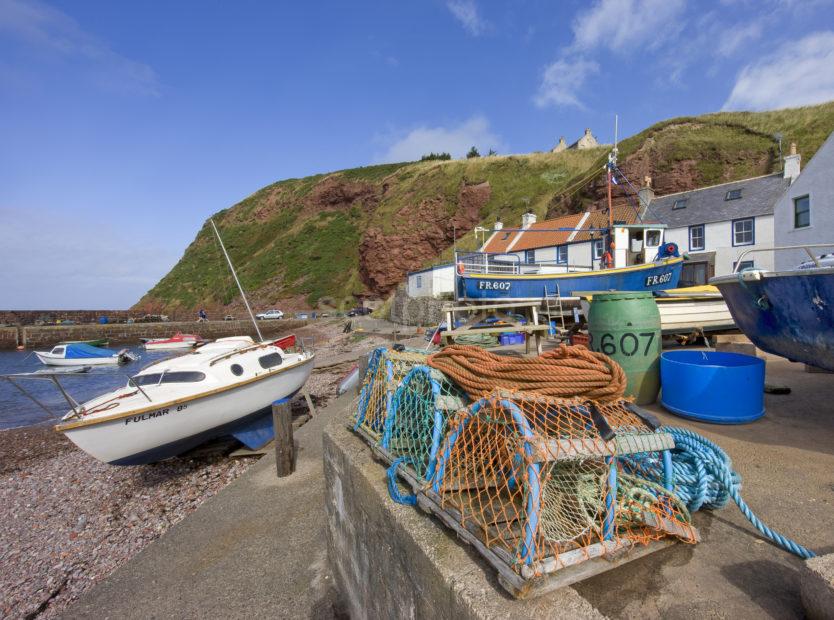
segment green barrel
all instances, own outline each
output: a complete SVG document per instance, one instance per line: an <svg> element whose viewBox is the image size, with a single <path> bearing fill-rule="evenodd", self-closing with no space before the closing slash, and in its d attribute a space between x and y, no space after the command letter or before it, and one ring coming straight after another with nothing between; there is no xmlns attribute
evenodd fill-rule
<svg viewBox="0 0 834 620"><path fill-rule="evenodd" d="M662 347L661 338L661 323L658 309L651 292L617 292L594 294L589 311L588 321L591 349L608 355L621 365L627 376L626 395L634 397L637 404L649 404L656 400L660 385L659 374L659 361Z"/></svg>

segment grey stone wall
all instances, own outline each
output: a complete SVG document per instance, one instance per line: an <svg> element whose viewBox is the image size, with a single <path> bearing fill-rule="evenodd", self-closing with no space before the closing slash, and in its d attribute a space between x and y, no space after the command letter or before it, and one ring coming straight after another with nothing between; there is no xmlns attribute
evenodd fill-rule
<svg viewBox="0 0 834 620"><path fill-rule="evenodd" d="M389 320L403 325L418 326L437 326L443 319L442 307L449 301L428 297L421 297L415 298L408 295L404 285L400 285L396 290L391 307Z"/></svg>
<svg viewBox="0 0 834 620"><path fill-rule="evenodd" d="M238 321L176 322L120 324L97 324L58 326L29 326L20 328L22 344L30 349L42 347L49 347L61 341L106 338L113 344L121 344L132 345L139 344L141 337L157 338L170 336L177 332L197 334L207 339L241 335L257 336L251 321L236 320ZM258 322L263 337L270 337L289 332L307 324L307 321L293 320L273 320ZM7 345L5 338L0 338L0 347L11 348L15 345Z"/></svg>

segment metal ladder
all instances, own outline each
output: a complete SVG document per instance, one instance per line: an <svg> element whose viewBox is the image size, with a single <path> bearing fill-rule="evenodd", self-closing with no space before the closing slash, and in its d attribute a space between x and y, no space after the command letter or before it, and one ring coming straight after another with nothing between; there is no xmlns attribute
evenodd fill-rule
<svg viewBox="0 0 834 620"><path fill-rule="evenodd" d="M563 332L566 331L563 308L558 284L557 282L555 294L550 294L548 291L547 285L544 286L544 292L543 301L545 309L545 313L548 317L549 322L556 311L558 310L559 319L561 323L561 328Z"/></svg>

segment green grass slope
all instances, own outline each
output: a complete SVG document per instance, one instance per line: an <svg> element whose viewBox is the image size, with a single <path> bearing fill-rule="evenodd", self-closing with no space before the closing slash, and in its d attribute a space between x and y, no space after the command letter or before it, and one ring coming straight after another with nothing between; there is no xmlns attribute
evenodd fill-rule
<svg viewBox="0 0 834 620"><path fill-rule="evenodd" d="M390 282L402 277L405 272L451 256L453 238L458 248L474 248L477 244L473 228L479 224L490 228L497 219L514 226L529 208L541 218L583 209L601 201L602 167L609 149L602 147L592 150L377 165L282 181L264 188L214 216L242 282L258 307L287 302L298 307L326 301L343 306L352 304L357 296L376 296L390 289L367 274L381 266L379 252L370 252L369 238L391 251L385 263ZM782 133L784 153L796 141L806 164L834 128L834 102L812 107L756 113L729 112L671 119L652 126L620 143L620 166L636 185L644 175L652 176L656 190L661 194L778 171L781 165L774 133ZM191 311L198 306L222 308L234 303L238 294L207 221L175 267L134 306L137 310ZM488 182L487 198L474 204L464 199L464 189Z"/></svg>

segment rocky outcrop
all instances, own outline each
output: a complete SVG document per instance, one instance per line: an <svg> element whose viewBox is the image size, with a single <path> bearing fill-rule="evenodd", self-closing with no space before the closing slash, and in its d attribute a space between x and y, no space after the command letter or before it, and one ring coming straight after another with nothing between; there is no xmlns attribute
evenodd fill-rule
<svg viewBox="0 0 834 620"><path fill-rule="evenodd" d="M443 197L425 199L414 205L406 206L397 213L392 232L385 232L381 226L372 226L366 232L360 245L360 275L369 295L384 296L405 278L406 273L425 266L480 222L480 209L488 202L491 195L491 188L488 182L474 184L461 184L450 215L450 206Z"/></svg>

